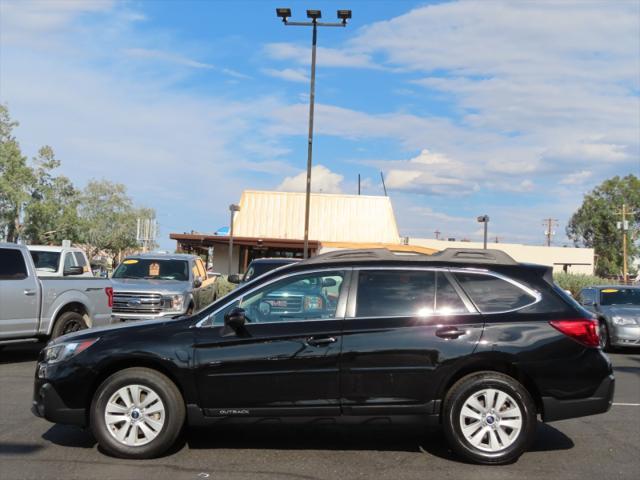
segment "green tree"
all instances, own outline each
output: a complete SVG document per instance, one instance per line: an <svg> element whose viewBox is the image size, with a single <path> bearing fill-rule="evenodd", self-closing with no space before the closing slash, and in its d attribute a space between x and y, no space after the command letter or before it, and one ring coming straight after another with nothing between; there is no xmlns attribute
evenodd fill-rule
<svg viewBox="0 0 640 480"><path fill-rule="evenodd" d="M98 251L103 250L116 254L124 250L138 248L136 237L136 224L138 215L142 212L146 215L156 216L152 209L135 209L132 200L127 194L125 186L105 180L98 181L94 180L89 183L82 192L78 211L81 220L84 242L92 247L91 255L95 255Z"/></svg>
<svg viewBox="0 0 640 480"><path fill-rule="evenodd" d="M53 176L51 172L60 166L60 161L56 159L52 147L46 146L40 149L37 157L33 159L34 182L31 193L31 197L25 206L25 216L24 237L33 243L49 243L60 244L63 239L68 239L76 243L80 238L80 228L77 210L79 202L79 193L68 178L64 176Z"/></svg>
<svg viewBox="0 0 640 480"><path fill-rule="evenodd" d="M627 250L629 259L636 257L640 252L640 246L638 240L638 229L640 225L640 179L631 174L624 177L616 176L607 180L590 192L585 195L582 206L574 213L567 226L566 231L569 238L573 240L575 244L594 248L597 256L596 274L601 276L612 275L619 275L622 271L622 233L616 223L621 221L620 213L623 203L626 204L627 210L635 213L626 216L629 223Z"/></svg>
<svg viewBox="0 0 640 480"><path fill-rule="evenodd" d="M18 239L22 229L21 221L23 209L29 198L29 193L34 181L33 170L28 166L26 157L22 155L19 144L12 133L18 122L13 121L6 106L0 103L0 236L4 236L7 241L14 242Z"/></svg>

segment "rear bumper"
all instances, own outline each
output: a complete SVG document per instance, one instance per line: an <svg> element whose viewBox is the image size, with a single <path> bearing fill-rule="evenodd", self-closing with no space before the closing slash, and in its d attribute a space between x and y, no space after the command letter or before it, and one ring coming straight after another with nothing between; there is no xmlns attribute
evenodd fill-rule
<svg viewBox="0 0 640 480"><path fill-rule="evenodd" d="M41 383L37 382L35 387L31 410L33 414L54 423L68 424L82 426L86 426L87 422L85 409L76 409L68 408L58 394L50 382Z"/></svg>
<svg viewBox="0 0 640 480"><path fill-rule="evenodd" d="M609 374L601 383L591 397L579 399L561 400L551 397L542 397L543 407L542 419L547 422L592 415L604 413L608 411L612 404L615 387L615 379L613 374Z"/></svg>

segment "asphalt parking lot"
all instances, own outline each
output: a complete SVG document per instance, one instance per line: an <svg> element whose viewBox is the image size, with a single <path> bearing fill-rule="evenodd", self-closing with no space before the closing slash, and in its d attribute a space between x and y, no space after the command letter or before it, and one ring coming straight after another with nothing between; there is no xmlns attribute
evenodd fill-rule
<svg viewBox="0 0 640 480"><path fill-rule="evenodd" d="M626 479L637 478L640 467L640 350L612 354L617 380L614 405L608 414L547 424L539 423L537 439L532 449L513 464L499 467L481 467L460 462L449 452L441 433L403 427L339 427L319 426L302 428L293 426L249 427L228 427L205 430L188 430L180 444L167 457L146 461L131 461L112 458L102 453L90 433L77 428L51 424L30 414L32 386L37 346L5 348L0 354L0 479L193 479L356 479L470 478L479 479Z"/></svg>

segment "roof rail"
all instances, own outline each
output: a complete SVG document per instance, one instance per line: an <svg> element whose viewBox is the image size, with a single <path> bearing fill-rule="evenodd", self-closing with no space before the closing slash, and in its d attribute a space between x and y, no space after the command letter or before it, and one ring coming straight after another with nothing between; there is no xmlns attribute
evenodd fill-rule
<svg viewBox="0 0 640 480"><path fill-rule="evenodd" d="M516 265L519 263L509 255L503 251L495 249L476 249L454 248L449 248L429 256L435 261L461 262L482 263L509 265Z"/></svg>
<svg viewBox="0 0 640 480"><path fill-rule="evenodd" d="M392 251L385 248L378 248L374 249L361 249L339 250L324 253L310 258L301 262L303 264L313 264L334 262L367 261L381 260L392 261L442 262L484 264L517 265L517 261L503 251L494 249L475 249L449 248L431 255L418 252Z"/></svg>

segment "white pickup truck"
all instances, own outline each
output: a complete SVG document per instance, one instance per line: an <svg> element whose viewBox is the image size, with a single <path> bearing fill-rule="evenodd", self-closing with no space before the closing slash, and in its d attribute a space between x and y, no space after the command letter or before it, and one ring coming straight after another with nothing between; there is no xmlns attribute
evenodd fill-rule
<svg viewBox="0 0 640 480"><path fill-rule="evenodd" d="M66 268L63 277L39 278L27 246L0 242L0 346L13 343L44 340L86 328L110 324L113 301L113 293L111 281L107 279L80 276L84 269L80 266L71 266Z"/></svg>
<svg viewBox="0 0 640 480"><path fill-rule="evenodd" d="M29 245L27 247L31 254L36 270L38 277L61 277L65 276L64 272L71 267L78 266L83 268L82 273L78 276L89 277L93 277L89 262L84 251L79 248L59 246Z"/></svg>

